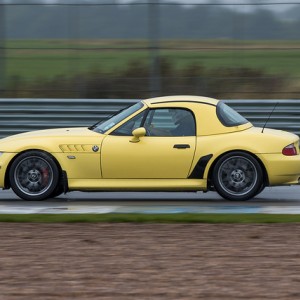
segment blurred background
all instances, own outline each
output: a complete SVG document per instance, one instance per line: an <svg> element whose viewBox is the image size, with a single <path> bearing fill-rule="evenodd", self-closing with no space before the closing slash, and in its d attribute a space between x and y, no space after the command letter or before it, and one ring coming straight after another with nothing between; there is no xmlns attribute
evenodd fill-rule
<svg viewBox="0 0 300 300"><path fill-rule="evenodd" d="M92 98L113 99L118 98L137 99L160 95L191 94L230 99L300 99L300 2L291 1L211 0L149 0L144 1L116 0L0 0L0 98Z"/></svg>

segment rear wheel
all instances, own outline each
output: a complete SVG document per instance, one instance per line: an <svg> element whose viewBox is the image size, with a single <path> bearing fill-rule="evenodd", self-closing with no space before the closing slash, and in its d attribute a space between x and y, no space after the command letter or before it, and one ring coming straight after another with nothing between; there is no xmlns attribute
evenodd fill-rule
<svg viewBox="0 0 300 300"><path fill-rule="evenodd" d="M262 169L257 160L247 153L241 152L233 152L225 155L218 160L213 171L213 181L216 191L223 197L229 200L244 201L252 198L259 193L263 184L263 174Z"/></svg>
<svg viewBox="0 0 300 300"><path fill-rule="evenodd" d="M18 196L25 200L37 201L46 199L56 192L59 182L59 170L54 160L50 155L40 151L28 151L17 157L12 164L9 173L10 184L13 190Z"/></svg>

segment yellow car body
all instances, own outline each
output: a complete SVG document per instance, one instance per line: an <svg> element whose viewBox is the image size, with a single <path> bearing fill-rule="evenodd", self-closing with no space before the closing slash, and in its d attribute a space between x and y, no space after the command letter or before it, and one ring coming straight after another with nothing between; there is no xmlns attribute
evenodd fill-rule
<svg viewBox="0 0 300 300"><path fill-rule="evenodd" d="M199 191L216 190L223 197L232 200L246 200L252 198L266 186L298 184L300 172L299 136L279 130L257 128L219 100L195 96L170 96L144 100L106 121L89 128L70 128L35 131L16 135L0 140L0 188L7 189L12 187L16 194L26 200L41 200L59 195L63 192L78 190L83 191ZM193 122L179 133L176 126L180 116Z"/></svg>

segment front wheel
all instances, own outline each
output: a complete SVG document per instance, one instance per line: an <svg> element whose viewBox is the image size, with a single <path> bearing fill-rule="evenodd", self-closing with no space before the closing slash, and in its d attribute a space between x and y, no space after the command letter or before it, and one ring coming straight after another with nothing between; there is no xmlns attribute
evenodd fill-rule
<svg viewBox="0 0 300 300"><path fill-rule="evenodd" d="M59 181L59 170L55 162L51 156L41 151L28 151L18 156L12 164L9 173L10 184L13 190L21 199L36 201L47 199L56 191Z"/></svg>
<svg viewBox="0 0 300 300"><path fill-rule="evenodd" d="M212 178L215 189L223 198L230 200L242 201L251 199L257 194L258 194L263 184L263 174L261 166L255 158L248 154L243 152L232 152L225 155L218 160L213 170Z"/></svg>

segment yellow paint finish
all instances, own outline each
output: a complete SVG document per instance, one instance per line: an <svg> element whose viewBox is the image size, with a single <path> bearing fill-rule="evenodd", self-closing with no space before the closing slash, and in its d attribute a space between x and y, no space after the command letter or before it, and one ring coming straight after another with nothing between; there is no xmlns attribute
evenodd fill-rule
<svg viewBox="0 0 300 300"><path fill-rule="evenodd" d="M21 152L32 150L41 150L49 153L55 157L63 170L65 170L70 178L101 178L100 159L101 143L104 136L98 133L91 131L86 128L67 128L63 129L43 130L20 134L11 137L5 138L0 141L0 151L6 152L5 154L0 157L0 163L8 153L7 152L15 152L13 156ZM94 146L98 146L100 150L97 152L93 152L92 147ZM69 159L68 155L75 156L75 159ZM1 176L1 181L5 180ZM1 172L3 172L3 167Z"/></svg>
<svg viewBox="0 0 300 300"><path fill-rule="evenodd" d="M3 153L0 157L0 188L3 188L4 186L5 174L9 163L13 158L16 154L17 153Z"/></svg>
<svg viewBox="0 0 300 300"><path fill-rule="evenodd" d="M121 179L117 180L111 179L94 180L86 179L72 179L68 181L70 190L91 190L118 191L122 190L129 191L201 191L206 191L206 180L194 179L171 179Z"/></svg>
<svg viewBox="0 0 300 300"><path fill-rule="evenodd" d="M133 137L113 136L107 136L103 142L101 152L101 161L103 178L171 178L187 178L192 162L194 154L196 138L192 137L141 137L139 142L135 143L129 142ZM173 146L178 144L187 144L191 148L183 149L177 149Z"/></svg>
<svg viewBox="0 0 300 300"><path fill-rule="evenodd" d="M264 164L266 168L269 175L269 181L270 185L274 185L287 184L291 182L295 182L297 183L300 176L300 159L299 155L293 156L284 156L281 154L261 154L257 155L261 160Z"/></svg>
<svg viewBox="0 0 300 300"><path fill-rule="evenodd" d="M85 128L67 128L65 129L61 129L43 130L30 132L16 135L6 138L0 140L0 151L7 152L20 152L34 149L38 150L42 150L51 153L58 153L62 151L59 145L73 145L75 150L75 145L87 145L85 146L101 145L102 140L104 136L92 131Z"/></svg>
<svg viewBox="0 0 300 300"><path fill-rule="evenodd" d="M201 136L216 135L242 131L252 127L253 125L249 122L245 124L237 126L227 127L222 124L217 117L216 108L217 107L209 105L201 104L195 104L192 109L197 118L197 136Z"/></svg>
<svg viewBox="0 0 300 300"><path fill-rule="evenodd" d="M69 178L87 178L98 179L102 177L101 175L100 158L101 145L99 143L98 145L94 143L95 144L64 144L59 146L64 153L55 153L53 154L60 163L62 169L66 171ZM95 145L100 149L96 152L92 150Z"/></svg>
<svg viewBox="0 0 300 300"><path fill-rule="evenodd" d="M249 122L245 124L239 126L227 127L222 124L219 120L217 116L216 107L219 101L214 99L205 97L187 96L174 96L170 97L161 97L142 101L148 106L153 109L160 107L169 108L175 108L179 107L188 109L192 111L195 117L196 121L196 132L197 136L202 136L220 134L241 131L252 127L252 124Z"/></svg>
<svg viewBox="0 0 300 300"><path fill-rule="evenodd" d="M200 96L182 95L179 95L175 96L165 96L161 97L149 98L142 101L147 105L151 107L156 107L157 104L161 105L168 104L170 101L179 103L184 101L186 102L183 103L187 103L186 101L203 102L208 104L217 105L219 101L213 98L206 97Z"/></svg>
<svg viewBox="0 0 300 300"><path fill-rule="evenodd" d="M281 154L282 149L293 142L298 147L298 136L282 131L265 129L263 134L260 128L254 128L250 122L240 126L225 127L217 117L216 108L218 100L203 97L183 96L174 96L143 100L144 107L119 123L104 134L100 134L85 128L71 128L37 131L13 136L0 140L0 151L5 152L0 158L0 187L4 187L4 178L8 163L19 153L30 150L40 150L48 152L56 158L60 165L67 173L71 190L179 190L205 190L209 170L220 156L232 151L245 151L260 159L267 170L271 185L287 184L291 182L296 183L300 174L300 155L288 157ZM186 108L193 112L196 122L197 137L163 137L141 136L139 141L131 144L132 136L112 136L110 133L143 110L156 108ZM186 179L193 170L201 157L213 154L204 172L204 179ZM188 144L191 148L183 149L177 149L173 146L177 144ZM91 148L97 144L99 151L95 153ZM69 159L68 156L74 156L76 159Z"/></svg>
<svg viewBox="0 0 300 300"><path fill-rule="evenodd" d="M299 137L290 133L275 130L267 129L262 133L260 128L253 128L255 127L246 130L233 133L229 133L220 135L216 135L197 137L197 147L195 155L195 159L193 162L192 169L195 167L200 157L210 154L214 155L207 165L203 178L207 178L209 170L213 163L221 156L225 153L232 151L243 151L248 152L261 159L267 170L270 175L275 170L268 168L273 164L280 164L279 174L300 174L300 155L289 157L282 155L282 149L286 146L292 143L298 144ZM268 156L267 154L276 154L276 159L269 161L272 156ZM293 164L286 164L285 162L292 159L293 160ZM273 181L279 183L275 180Z"/></svg>
<svg viewBox="0 0 300 300"><path fill-rule="evenodd" d="M100 152L95 153L93 152L91 153L70 153L72 154L64 153L57 153L53 154L55 158L60 162L61 168L67 172L68 178L72 179L76 178L81 179L97 179L101 178L100 159ZM68 156L75 156L75 159L69 159Z"/></svg>

